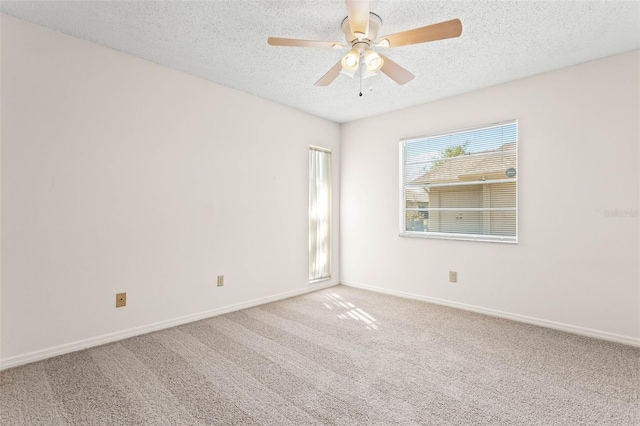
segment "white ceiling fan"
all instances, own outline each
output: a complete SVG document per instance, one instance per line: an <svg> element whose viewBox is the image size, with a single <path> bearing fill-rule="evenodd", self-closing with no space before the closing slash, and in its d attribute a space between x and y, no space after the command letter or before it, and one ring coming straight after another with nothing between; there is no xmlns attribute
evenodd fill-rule
<svg viewBox="0 0 640 426"><path fill-rule="evenodd" d="M370 12L370 0L345 0L348 15L342 22L341 27L347 43L338 43L327 41L306 40L272 37L268 38L268 45L279 46L329 48L340 49L351 47L348 53L323 76L314 84L318 86L327 86L333 82L343 69L348 72L355 72L363 62L369 72L381 71L397 83L401 85L410 81L416 76L381 53L377 52L374 48L389 48L457 37L461 35L462 27L460 20L455 19L386 36L377 39L379 28L382 22L379 16Z"/></svg>

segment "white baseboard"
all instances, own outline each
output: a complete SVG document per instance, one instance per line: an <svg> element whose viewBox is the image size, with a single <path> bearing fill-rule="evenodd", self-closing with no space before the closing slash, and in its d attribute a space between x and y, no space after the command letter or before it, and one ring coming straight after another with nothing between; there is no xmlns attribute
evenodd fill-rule
<svg viewBox="0 0 640 426"><path fill-rule="evenodd" d="M540 326L576 334L619 343L637 347L640 347L640 339L637 338L566 324L542 319L471 305L435 298L410 293L365 285L358 283L346 281L340 281L343 285L401 297L413 299L426 302L450 307L516 321Z"/></svg>
<svg viewBox="0 0 640 426"><path fill-rule="evenodd" d="M156 331L199 320L272 302L335 286L340 283L331 281L312 284L307 287L257 299L171 319L112 333L27 353L0 360L0 371L6 369L38 361L60 355L125 339L131 337Z"/></svg>

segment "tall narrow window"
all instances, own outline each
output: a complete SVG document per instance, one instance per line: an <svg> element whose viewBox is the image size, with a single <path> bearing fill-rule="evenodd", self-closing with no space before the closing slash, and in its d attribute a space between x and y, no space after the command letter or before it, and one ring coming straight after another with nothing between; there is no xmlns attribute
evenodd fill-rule
<svg viewBox="0 0 640 426"><path fill-rule="evenodd" d="M407 140L400 143L401 189L401 235L453 239L508 242L517 242L517 194L518 178L517 155L517 121L512 121L488 126Z"/></svg>
<svg viewBox="0 0 640 426"><path fill-rule="evenodd" d="M331 170L331 150L311 146L309 152L309 283L329 279L331 275Z"/></svg>

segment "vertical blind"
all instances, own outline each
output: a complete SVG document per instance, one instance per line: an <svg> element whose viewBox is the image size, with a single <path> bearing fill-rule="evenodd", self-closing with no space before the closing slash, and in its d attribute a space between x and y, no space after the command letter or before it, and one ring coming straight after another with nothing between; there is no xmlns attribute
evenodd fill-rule
<svg viewBox="0 0 640 426"><path fill-rule="evenodd" d="M400 145L401 171L401 235L470 240L517 242L517 120L483 127L402 141Z"/></svg>
<svg viewBox="0 0 640 426"><path fill-rule="evenodd" d="M309 154L309 281L314 282L331 278L331 221L331 150L315 147L310 147Z"/></svg>

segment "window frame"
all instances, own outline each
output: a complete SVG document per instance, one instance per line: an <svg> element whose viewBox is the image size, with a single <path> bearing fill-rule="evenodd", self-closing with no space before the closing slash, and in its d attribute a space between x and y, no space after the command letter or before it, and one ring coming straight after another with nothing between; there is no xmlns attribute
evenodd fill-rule
<svg viewBox="0 0 640 426"><path fill-rule="evenodd" d="M333 221L332 216L333 212L332 203L333 194L332 163L332 150L330 149L313 145L309 145L309 166L311 166L311 153L315 151L327 155L327 164L328 170L326 183L327 185L327 200L326 241L327 245L326 260L327 275L312 277L312 266L311 253L312 249L311 240L311 212L309 208L309 225L309 271L308 283L312 284L324 281L331 280L332 276L332 242L333 238L332 233L332 225ZM309 167L309 183L316 176L311 176L311 167ZM309 189L309 203L311 203L311 192ZM313 250L317 250L317 247L313 247Z"/></svg>
<svg viewBox="0 0 640 426"><path fill-rule="evenodd" d="M495 242L517 244L519 240L519 173L519 123L517 119L505 121L448 131L401 139L399 143L399 237L421 238L445 240ZM515 236L494 235L448 232L408 231L406 222L407 211L430 211L428 210L407 210L406 189L407 185L406 180L406 150L407 144L415 141L442 136L450 135L503 126L515 123L516 131L515 147L516 173L515 177L498 180L491 183L515 182L515 209L510 210L515 212ZM435 184L431 187L442 186L472 186L481 184L463 183L451 183L442 185ZM474 208L469 211L492 211L492 208ZM464 211L464 208L455 208L456 211Z"/></svg>

